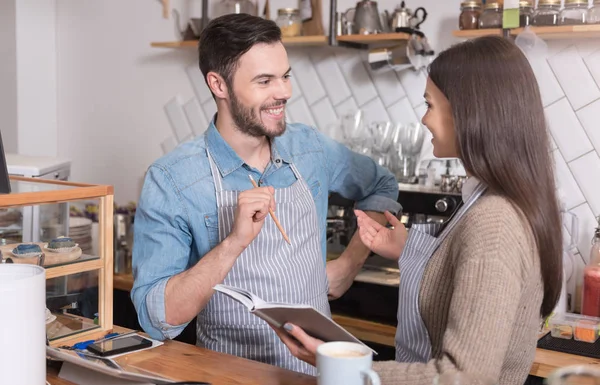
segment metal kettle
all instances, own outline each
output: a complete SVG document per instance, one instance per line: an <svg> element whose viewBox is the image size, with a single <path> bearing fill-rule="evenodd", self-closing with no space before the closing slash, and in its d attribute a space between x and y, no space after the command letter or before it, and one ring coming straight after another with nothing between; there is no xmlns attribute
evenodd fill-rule
<svg viewBox="0 0 600 385"><path fill-rule="evenodd" d="M401 6L395 9L391 16L386 10L385 12L391 31L395 31L399 28L404 28L419 29L419 27L426 19L427 15L427 11L422 7L417 8L413 14L410 9L405 7L405 3L406 2L402 1ZM418 16L419 11L422 14L420 18Z"/></svg>
<svg viewBox="0 0 600 385"><path fill-rule="evenodd" d="M382 33L384 30L381 21L376 1L368 0L362 0L357 3L355 8L348 9L344 14L348 20L353 19L348 15L353 13L354 33L365 34L371 34Z"/></svg>

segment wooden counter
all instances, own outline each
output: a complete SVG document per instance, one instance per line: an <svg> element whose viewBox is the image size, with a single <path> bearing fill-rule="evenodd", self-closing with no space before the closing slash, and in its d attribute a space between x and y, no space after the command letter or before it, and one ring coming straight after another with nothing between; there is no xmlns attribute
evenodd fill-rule
<svg viewBox="0 0 600 385"><path fill-rule="evenodd" d="M374 322L334 314L333 319L339 324L359 339L384 345L394 347L395 327ZM535 358L530 374L536 376L545 378L553 371L558 368L571 365L600 365L600 360L592 358L537 348ZM130 291L133 284L133 279L131 275L114 275L114 288L119 290Z"/></svg>
<svg viewBox="0 0 600 385"><path fill-rule="evenodd" d="M178 381L190 381L207 382L213 385L236 385L240 384L251 385L316 385L316 377L301 374L265 364L229 355L219 353L176 341L165 341L164 345L148 350L117 357L115 361L124 366L129 366ZM47 380L52 385L77 385L68 381L58 378L58 373L52 369L48 369Z"/></svg>

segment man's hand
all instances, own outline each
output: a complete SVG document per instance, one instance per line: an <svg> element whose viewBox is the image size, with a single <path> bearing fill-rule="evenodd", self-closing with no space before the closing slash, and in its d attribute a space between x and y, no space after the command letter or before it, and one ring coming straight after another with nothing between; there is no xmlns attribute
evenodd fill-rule
<svg viewBox="0 0 600 385"><path fill-rule="evenodd" d="M255 188L239 193L233 228L228 238L236 244L245 249L256 237L260 232L263 226L265 218L269 215L269 209L275 210L274 189L272 186Z"/></svg>

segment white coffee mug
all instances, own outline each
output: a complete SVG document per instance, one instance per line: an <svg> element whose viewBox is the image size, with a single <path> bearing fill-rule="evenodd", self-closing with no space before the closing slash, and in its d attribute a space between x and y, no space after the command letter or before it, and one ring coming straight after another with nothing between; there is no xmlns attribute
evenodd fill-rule
<svg viewBox="0 0 600 385"><path fill-rule="evenodd" d="M348 385L380 385L380 380L378 374L371 369L372 359L372 351L367 347L356 343L348 342L331 342L320 345L317 349L317 381L318 385L337 385L341 384Z"/></svg>

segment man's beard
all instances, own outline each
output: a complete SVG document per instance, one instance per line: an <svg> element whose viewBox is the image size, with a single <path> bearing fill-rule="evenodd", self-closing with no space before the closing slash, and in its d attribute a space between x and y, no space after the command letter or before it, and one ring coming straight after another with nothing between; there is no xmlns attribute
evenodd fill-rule
<svg viewBox="0 0 600 385"><path fill-rule="evenodd" d="M273 138L281 135L284 133L286 125L285 118L281 120L277 123L277 128L276 132L269 131L257 116L254 109L242 105L236 95L232 93L230 106L232 117L235 124L240 131L250 136L257 137L265 136L269 138ZM284 107L287 101L285 101L273 106L267 106L266 108L271 108ZM262 111L265 107L261 107Z"/></svg>

